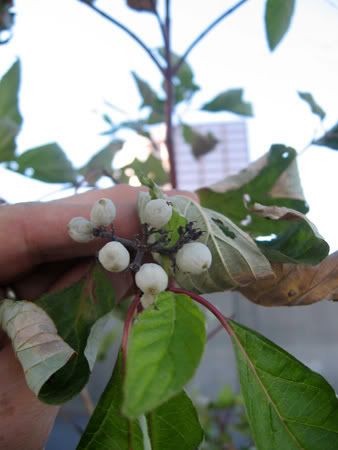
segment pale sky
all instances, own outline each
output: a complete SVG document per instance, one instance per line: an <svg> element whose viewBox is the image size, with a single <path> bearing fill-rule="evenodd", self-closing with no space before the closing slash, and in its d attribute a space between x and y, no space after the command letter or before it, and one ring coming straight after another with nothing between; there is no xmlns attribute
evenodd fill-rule
<svg viewBox="0 0 338 450"><path fill-rule="evenodd" d="M106 144L108 139L98 135L106 128L99 114L110 111L104 106L105 99L129 112L136 119L140 99L129 72L133 69L156 88L160 86L160 76L143 51L122 32L91 12L88 7L75 0L16 0L17 19L12 43L0 47L0 74L4 73L17 55L22 60L22 85L20 102L24 125L18 141L20 151L52 141L57 141L76 165L82 165L95 152ZM314 130L318 128L318 119L311 114L307 105L298 98L297 91L310 91L327 114L324 124L328 130L338 119L338 0L298 0L294 19L289 33L274 53L270 53L266 43L263 24L264 0L251 0L216 28L191 54L188 60L195 72L196 81L202 88L191 106L197 107L223 90L236 87L245 88L245 98L254 104L255 118L247 120L250 156L253 160L266 152L272 143L283 143L300 150L313 138ZM304 191L311 208L310 217L334 250L338 249L336 201L338 162L338 153L321 147L311 147L299 159ZM211 0L207 2L200 0L173 0L173 51L182 52L199 31L235 1ZM126 8L124 0L101 0L97 5L128 25L152 47L161 46L155 20L150 14L139 14ZM47 185L1 170L1 194L11 202L33 200L57 189L56 185ZM184 117L188 123L238 119L232 114L214 115L190 111Z"/></svg>

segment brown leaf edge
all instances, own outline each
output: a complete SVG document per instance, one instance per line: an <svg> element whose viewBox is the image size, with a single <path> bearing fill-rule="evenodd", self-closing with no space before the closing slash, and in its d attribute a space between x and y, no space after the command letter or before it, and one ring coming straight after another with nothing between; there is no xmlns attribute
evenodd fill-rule
<svg viewBox="0 0 338 450"><path fill-rule="evenodd" d="M338 250L327 257L319 264L315 266L288 264L271 264L277 278L270 280L262 280L256 281L243 288L238 290L251 301L262 306L290 306L307 305L324 300L338 301Z"/></svg>

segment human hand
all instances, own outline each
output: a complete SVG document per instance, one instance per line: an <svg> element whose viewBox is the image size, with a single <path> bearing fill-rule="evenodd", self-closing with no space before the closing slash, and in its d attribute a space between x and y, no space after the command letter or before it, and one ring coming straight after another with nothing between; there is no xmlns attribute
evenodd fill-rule
<svg viewBox="0 0 338 450"><path fill-rule="evenodd" d="M131 238L140 230L136 207L137 196L140 189L133 188L126 185L119 185L113 188L104 190L95 190L56 201L45 203L29 203L0 207L0 240L1 244L0 263L0 286L6 287L10 285L20 299L34 300L44 293L60 289L77 281L86 270L93 256L103 244L95 240L86 244L75 243L68 235L67 226L70 219L76 216L89 217L90 209L96 200L103 197L110 198L116 205L118 214L114 222L116 234L122 237ZM38 450L43 448L58 410L57 407L42 404L27 387L22 370L14 355L8 340L0 340L1 347L0 352L0 447L9 450ZM119 297L129 290L131 281L129 273L114 275L114 287Z"/></svg>

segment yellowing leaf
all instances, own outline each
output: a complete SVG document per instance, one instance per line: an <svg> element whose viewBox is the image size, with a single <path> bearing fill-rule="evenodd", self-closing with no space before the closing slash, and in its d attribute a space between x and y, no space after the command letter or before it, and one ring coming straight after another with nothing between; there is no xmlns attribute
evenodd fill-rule
<svg viewBox="0 0 338 450"><path fill-rule="evenodd" d="M270 264L252 239L225 216L214 211L202 207L190 199L182 196L177 196L169 198L174 206L188 221L194 223L195 228L200 229L203 233L199 240L207 245L211 251L213 260L210 269L202 274L193 276L183 273L177 270L174 275L177 282L184 288L202 293L219 292L229 288L247 285L254 280L273 276Z"/></svg>
<svg viewBox="0 0 338 450"><path fill-rule="evenodd" d="M3 330L5 331L12 341L13 348L23 368L28 385L37 396L45 382L57 371L64 366L75 352L58 334L55 324L45 312L42 308L31 302L25 301L15 301L7 299L0 304L0 323Z"/></svg>
<svg viewBox="0 0 338 450"><path fill-rule="evenodd" d="M317 302L323 300L338 300L338 251L326 257L320 264L315 266L288 264L274 264L272 265L276 278L271 280L257 281L246 287L240 289L240 292L253 302L265 306L284 306L305 305Z"/></svg>
<svg viewBox="0 0 338 450"><path fill-rule="evenodd" d="M276 144L272 146L268 154L248 166L248 168L210 187L200 189L198 193L202 205L223 214L255 239L257 244L270 261L283 263L294 262L310 264L318 264L328 253L328 246L311 223L302 215L296 216L296 210L304 214L308 211L308 206L304 199L297 167L295 149ZM263 211L261 215L254 211L250 211L242 198L249 198L251 203L264 205L264 210L279 211L277 220L270 220ZM292 215L295 220L289 220L291 215L284 214L286 210L278 209L282 207L289 208L289 211L295 210Z"/></svg>

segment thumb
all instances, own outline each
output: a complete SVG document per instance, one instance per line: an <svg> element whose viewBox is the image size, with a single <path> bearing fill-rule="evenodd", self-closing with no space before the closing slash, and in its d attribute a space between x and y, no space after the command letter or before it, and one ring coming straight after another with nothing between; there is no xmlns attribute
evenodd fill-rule
<svg viewBox="0 0 338 450"><path fill-rule="evenodd" d="M183 190L178 190L174 189L166 192L169 196L173 196L178 195L186 197L192 200L197 203L199 203L199 199L198 195L194 192L187 191Z"/></svg>

